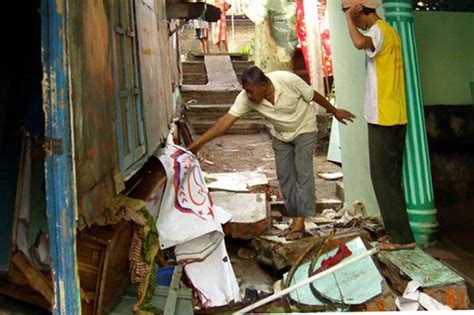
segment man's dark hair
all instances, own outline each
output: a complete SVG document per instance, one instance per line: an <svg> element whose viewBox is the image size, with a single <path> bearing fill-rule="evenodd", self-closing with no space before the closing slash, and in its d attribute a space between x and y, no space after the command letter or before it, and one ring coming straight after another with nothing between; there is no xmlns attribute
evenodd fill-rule
<svg viewBox="0 0 474 315"><path fill-rule="evenodd" d="M246 69L243 72L241 76L242 84L258 84L263 83L268 81L268 79L265 75L261 69L256 66L251 66Z"/></svg>
<svg viewBox="0 0 474 315"><path fill-rule="evenodd" d="M376 9L374 9L363 6L362 8L362 12L364 15L368 15L372 13L376 14ZM342 7L342 11L345 13L346 11L350 9L350 7Z"/></svg>
<svg viewBox="0 0 474 315"><path fill-rule="evenodd" d="M368 7L363 6L362 10L363 14L368 15L372 13L376 14L374 13L376 13L376 9L370 8L366 8Z"/></svg>

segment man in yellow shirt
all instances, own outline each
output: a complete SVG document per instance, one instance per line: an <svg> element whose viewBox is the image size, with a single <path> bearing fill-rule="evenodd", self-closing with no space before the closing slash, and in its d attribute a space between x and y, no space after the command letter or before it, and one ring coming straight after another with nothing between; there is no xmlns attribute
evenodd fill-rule
<svg viewBox="0 0 474 315"><path fill-rule="evenodd" d="M378 17L375 10L380 5L378 0L342 0L342 8L345 13L350 35L354 45L357 49L364 50L366 55L365 114L368 125L370 168L372 182L387 234L388 240L381 241L379 245L382 250L410 249L415 247L414 239L410 228L402 186L402 172L407 120L402 50L399 35L388 23ZM363 35L358 29L366 30Z"/></svg>
<svg viewBox="0 0 474 315"><path fill-rule="evenodd" d="M322 106L340 122L352 121L355 117L352 113L334 107L321 95L315 91L297 75L287 71L276 71L265 74L255 65L243 71L242 82L243 89L237 97L229 112L224 115L205 133L188 147L195 154L209 141L221 135L241 117L250 111L255 110L262 114L272 125L272 144L275 154L277 175L284 198L288 215L293 218L291 225L282 235L289 240L301 238L304 234L304 217L315 216L315 193L313 167L313 156L316 138L316 117L309 102L314 101Z"/></svg>

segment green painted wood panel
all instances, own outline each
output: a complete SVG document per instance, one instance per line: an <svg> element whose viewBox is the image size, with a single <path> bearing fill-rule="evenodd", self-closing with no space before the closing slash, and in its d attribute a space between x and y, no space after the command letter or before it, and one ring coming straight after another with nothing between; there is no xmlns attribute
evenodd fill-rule
<svg viewBox="0 0 474 315"><path fill-rule="evenodd" d="M423 287L428 288L435 287L439 287L464 281L465 280L446 266L417 247L415 250L405 250L389 252L382 252L378 254L387 259L399 268L405 275L409 276L412 280L416 280L423 284Z"/></svg>
<svg viewBox="0 0 474 315"><path fill-rule="evenodd" d="M382 288L381 284L383 279L373 261L371 257L367 257L312 283L314 288L325 298L337 303L341 303L349 305L359 305L382 293ZM309 285L293 291L289 297L300 304L311 305L324 305L323 302L314 296ZM347 243L348 248L352 251L352 255L345 259L361 255L367 251L361 239L357 238ZM291 284L300 282L308 277L309 262L304 264L297 270ZM316 269L320 267L323 260L337 253L337 248L331 251L322 255L318 260L316 264ZM286 280L287 273L284 277Z"/></svg>

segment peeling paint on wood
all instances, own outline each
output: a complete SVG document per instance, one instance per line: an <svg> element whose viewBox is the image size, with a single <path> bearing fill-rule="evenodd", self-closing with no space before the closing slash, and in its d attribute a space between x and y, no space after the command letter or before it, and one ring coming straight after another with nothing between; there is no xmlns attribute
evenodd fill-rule
<svg viewBox="0 0 474 315"><path fill-rule="evenodd" d="M437 287L454 283L462 282L465 280L455 273L442 263L432 257L417 247L415 250L406 250L389 252L385 251L378 255L388 260L400 269L400 271L407 275L410 279L419 281L423 286L424 288Z"/></svg>
<svg viewBox="0 0 474 315"><path fill-rule="evenodd" d="M69 110L69 88L66 49L66 40L64 30L66 22L65 0L42 0L41 5L42 40L44 76L43 81L43 95L46 124L45 136L54 139L62 139L63 147L63 153L47 156L45 160L46 194L48 224L50 239L50 252L54 284L54 304L52 310L52 314L80 314L79 283L77 272L75 245L76 214L74 189L72 187L72 171L74 167L71 150L71 116Z"/></svg>

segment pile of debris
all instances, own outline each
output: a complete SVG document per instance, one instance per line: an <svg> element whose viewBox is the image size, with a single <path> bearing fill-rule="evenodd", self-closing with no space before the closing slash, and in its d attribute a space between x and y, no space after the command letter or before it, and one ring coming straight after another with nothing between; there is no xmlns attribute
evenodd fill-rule
<svg viewBox="0 0 474 315"><path fill-rule="evenodd" d="M241 312L258 311L262 312L323 311L374 311L467 309L469 305L466 287L462 278L420 249L391 252L378 252L376 240L385 234L380 217L366 217L363 203L357 202L351 206L337 210L327 209L314 217L305 219L305 238L289 241L280 236L280 232L288 227L292 220L272 207L272 193L265 175L258 172L202 173L196 159L184 149L175 146L166 148L169 166L160 158L166 169L175 171L172 175L168 174L168 183L160 209L160 215L157 224L161 249L174 247L174 255L176 262L184 267L184 276L194 295L193 312ZM177 182L175 176L179 172L186 175ZM265 283L258 283L259 279L265 279ZM177 163L178 157L186 157Z"/></svg>

